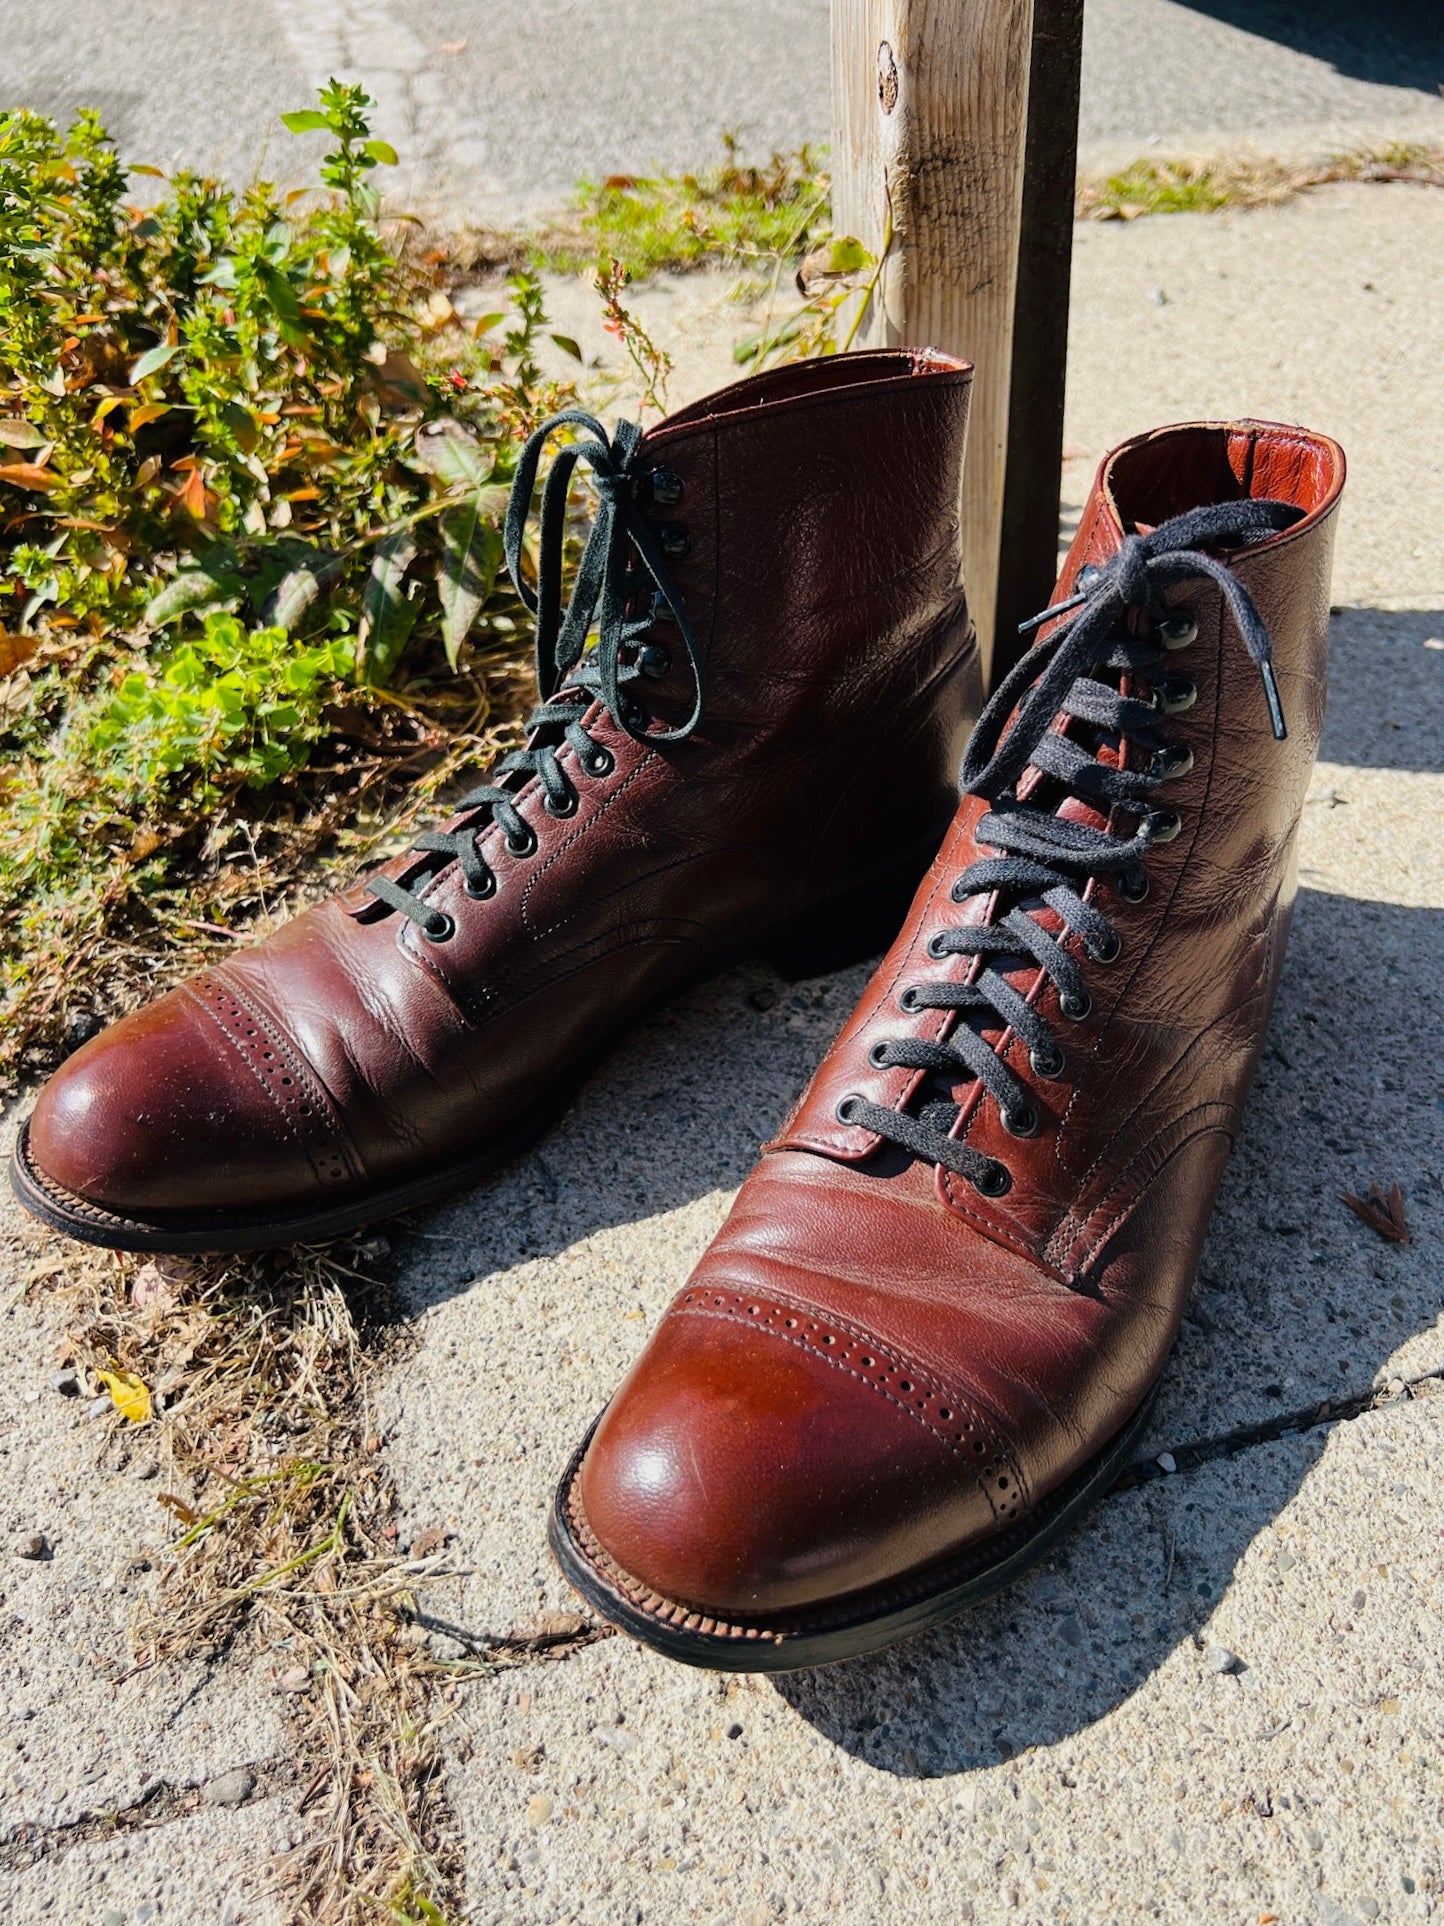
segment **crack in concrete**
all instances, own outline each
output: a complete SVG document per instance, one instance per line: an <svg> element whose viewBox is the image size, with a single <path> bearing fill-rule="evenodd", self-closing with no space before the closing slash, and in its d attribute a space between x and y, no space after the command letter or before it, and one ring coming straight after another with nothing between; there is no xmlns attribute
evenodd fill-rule
<svg viewBox="0 0 1444 1926"><path fill-rule="evenodd" d="M0 1837L0 1873L18 1872L92 1842L169 1825L204 1808L217 1811L241 1809L296 1786L295 1762L287 1756L227 1768L199 1785L177 1786L160 1779L149 1786L129 1805L111 1812L98 1808L82 1813L77 1819L56 1825L22 1824ZM211 1804L206 1799L207 1788L241 1770L252 1775L253 1784L243 1800Z"/></svg>
<svg viewBox="0 0 1444 1926"><path fill-rule="evenodd" d="M1170 1472L1153 1457L1130 1466L1111 1490L1115 1492L1128 1490L1198 1468L1255 1447L1324 1426L1351 1421L1373 1410L1411 1402L1419 1385L1440 1383L1444 1372L1430 1372L1401 1383L1402 1388L1396 1392L1377 1387L1299 1408L1207 1439L1166 1448L1176 1467Z"/></svg>
<svg viewBox="0 0 1444 1926"><path fill-rule="evenodd" d="M207 1786L241 1769L254 1775L250 1792L231 1809L238 1810L298 1785L295 1761L284 1757L233 1767L198 1786L175 1786L159 1780L128 1806L113 1812L96 1809L60 1826L21 1825L0 1838L0 1873L19 1871L93 1841L169 1825L205 1807ZM1444 1371L1419 1374L1396 1390L1374 1388L1300 1408L1202 1440L1168 1448L1176 1468L1171 1472L1152 1458L1132 1465L1114 1485L1109 1496L1202 1468L1206 1464L1321 1427L1352 1421L1370 1411L1413 1402L1421 1385L1444 1385ZM578 1614L556 1613L554 1624L502 1632L477 1632L432 1613L416 1610L411 1621L424 1631L456 1640L488 1667L512 1669L532 1664L564 1662L582 1650L617 1635L610 1623Z"/></svg>

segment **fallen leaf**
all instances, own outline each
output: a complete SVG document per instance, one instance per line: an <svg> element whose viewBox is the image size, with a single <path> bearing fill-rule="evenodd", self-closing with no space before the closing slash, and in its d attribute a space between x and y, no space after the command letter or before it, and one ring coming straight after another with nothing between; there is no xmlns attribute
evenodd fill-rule
<svg viewBox="0 0 1444 1926"><path fill-rule="evenodd" d="M1405 1213L1405 1199L1401 1186L1394 1183L1386 1194L1379 1183L1370 1183L1367 1196L1362 1199L1349 1193L1340 1193L1340 1199L1386 1242L1402 1245L1411 1241Z"/></svg>
<svg viewBox="0 0 1444 1926"><path fill-rule="evenodd" d="M157 1501L170 1512L186 1527L192 1526L198 1522L199 1514L187 1503L175 1494L167 1492L157 1492Z"/></svg>
<svg viewBox="0 0 1444 1926"><path fill-rule="evenodd" d="M33 463L17 462L0 464L0 479L16 487L44 493L54 489L58 484L60 477Z"/></svg>
<svg viewBox="0 0 1444 1926"><path fill-rule="evenodd" d="M149 1422L154 1415L150 1391L141 1379L133 1373L118 1370L113 1372L97 1371L95 1375L108 1392L115 1406L128 1421L139 1424Z"/></svg>
<svg viewBox="0 0 1444 1926"><path fill-rule="evenodd" d="M0 629L0 678L8 677L25 664L35 653L41 641L39 635L12 635Z"/></svg>

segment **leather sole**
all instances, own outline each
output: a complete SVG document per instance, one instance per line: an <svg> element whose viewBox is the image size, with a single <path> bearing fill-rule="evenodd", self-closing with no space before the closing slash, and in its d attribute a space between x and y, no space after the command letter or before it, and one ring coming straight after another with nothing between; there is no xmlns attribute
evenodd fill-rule
<svg viewBox="0 0 1444 1926"><path fill-rule="evenodd" d="M617 1027L592 1053L569 1064L554 1088L478 1151L365 1193L323 1204L263 1212L256 1208L147 1214L122 1212L72 1193L46 1175L30 1154L28 1124L21 1127L10 1162L10 1184L21 1205L47 1225L77 1240L107 1248L146 1253L240 1254L335 1239L411 1210L428 1206L486 1179L536 1142L569 1107L580 1087L631 1029L669 1002L727 968L761 958L789 982L803 980L880 955L895 936L947 827L943 822L931 838L917 842L890 872L777 925L755 944L720 955Z"/></svg>
<svg viewBox="0 0 1444 1926"><path fill-rule="evenodd" d="M796 1612L724 1621L657 1595L610 1560L591 1532L582 1509L576 1478L592 1433L575 1454L558 1489L549 1519L548 1541L565 1578L591 1609L639 1642L680 1663L719 1671L761 1673L798 1671L862 1656L941 1624L1009 1586L1042 1560L1110 1490L1130 1463L1151 1413L1157 1383L1132 1416L1098 1453L1036 1507L1003 1532L955 1558L943 1558L881 1586Z"/></svg>

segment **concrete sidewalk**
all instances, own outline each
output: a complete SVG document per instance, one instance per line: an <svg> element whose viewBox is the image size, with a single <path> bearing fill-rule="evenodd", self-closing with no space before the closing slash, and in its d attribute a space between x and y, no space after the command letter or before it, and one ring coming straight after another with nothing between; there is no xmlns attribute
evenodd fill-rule
<svg viewBox="0 0 1444 1926"><path fill-rule="evenodd" d="M1304 420L1343 439L1352 463L1337 564L1329 729L1305 818L1301 904L1272 1035L1137 1481L1028 1583L952 1625L873 1660L774 1681L690 1673L614 1638L465 1687L451 1722L449 1790L465 1836L470 1920L514 1926L712 1921L734 1926L1161 1921L1326 1926L1444 1919L1444 1280L1444 1105L1438 1011L1444 1004L1444 300L1444 194L1371 186L1333 189L1279 209L1078 229L1066 489L1074 513L1108 444L1166 419L1249 413ZM443 1527L459 1574L426 1601L434 1614L481 1634L575 1607L544 1550L545 1508L565 1460L724 1214L732 1191L853 1002L865 970L788 988L759 967L722 978L652 1021L593 1081L540 1149L490 1185L392 1236L419 1343L382 1390L381 1428L413 1531ZM44 1390L48 1336L7 1291L0 1397L0 1544L38 1528L58 1541L54 1559L0 1566L12 1718L0 1731L0 1805L39 1826L37 1863L0 1875L0 1918L239 1923L274 1918L264 1864L298 1824L269 1776L284 1740L263 1668L109 1682L96 1664L117 1644L123 1546L151 1529L81 1415ZM747 321L701 281L650 296L649 326L687 341L673 402L729 376L726 331ZM91 1838L78 1814L135 1797L143 1776L203 1795L140 1840ZM1338 1201L1376 1180L1405 1187L1413 1243L1386 1247ZM588 351L608 345L577 300Z"/></svg>
<svg viewBox="0 0 1444 1926"><path fill-rule="evenodd" d="M245 180L255 169L288 182L304 177L320 145L292 141L277 121L333 75L363 82L379 104L378 130L395 143L404 163L388 185L402 200L452 219L508 224L562 202L580 174L693 170L719 158L721 132L735 129L752 157L829 138L828 0L493 0L126 0L122 29L113 0L68 0L59 41L53 0L6 0L0 52L0 102L67 117L82 105L98 106L129 160L197 167ZM1080 138L1085 168L1131 160L1143 152L1190 153L1255 139L1279 157L1353 147L1384 137L1444 141L1444 32L1434 0L1399 0L1367 17L1351 0L1087 0Z"/></svg>

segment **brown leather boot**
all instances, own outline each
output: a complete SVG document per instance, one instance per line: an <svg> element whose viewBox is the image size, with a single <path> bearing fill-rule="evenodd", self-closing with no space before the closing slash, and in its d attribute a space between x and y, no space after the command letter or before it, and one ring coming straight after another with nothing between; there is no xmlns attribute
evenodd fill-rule
<svg viewBox="0 0 1444 1926"><path fill-rule="evenodd" d="M1300 430L1249 423L1168 428L1125 444L1104 461L1040 641L992 697L966 755L963 805L900 933L853 1016L565 1478L553 1516L552 1543L568 1576L594 1607L642 1640L683 1661L729 1669L784 1670L848 1657L940 1621L1019 1575L1108 1489L1133 1451L1182 1312L1268 1020L1292 912L1297 825L1323 716L1330 556L1345 461L1336 443Z"/></svg>
<svg viewBox="0 0 1444 1926"><path fill-rule="evenodd" d="M436 1198L481 1176L550 1121L616 1034L658 999L732 959L758 953L800 976L885 947L956 806L958 758L981 699L975 643L960 584L959 497L971 369L927 350L849 355L759 375L678 413L645 435L622 423L613 442L590 416L564 415L534 436L518 474L506 531L514 579L539 456L548 433L570 424L582 437L558 454L542 498L537 667L542 697L524 750L501 761L444 827L369 878L116 1025L74 1055L44 1088L12 1165L19 1198L47 1222L91 1242L147 1251L243 1250L329 1236ZM560 600L566 491L579 458L592 466L601 503L568 608Z"/></svg>

